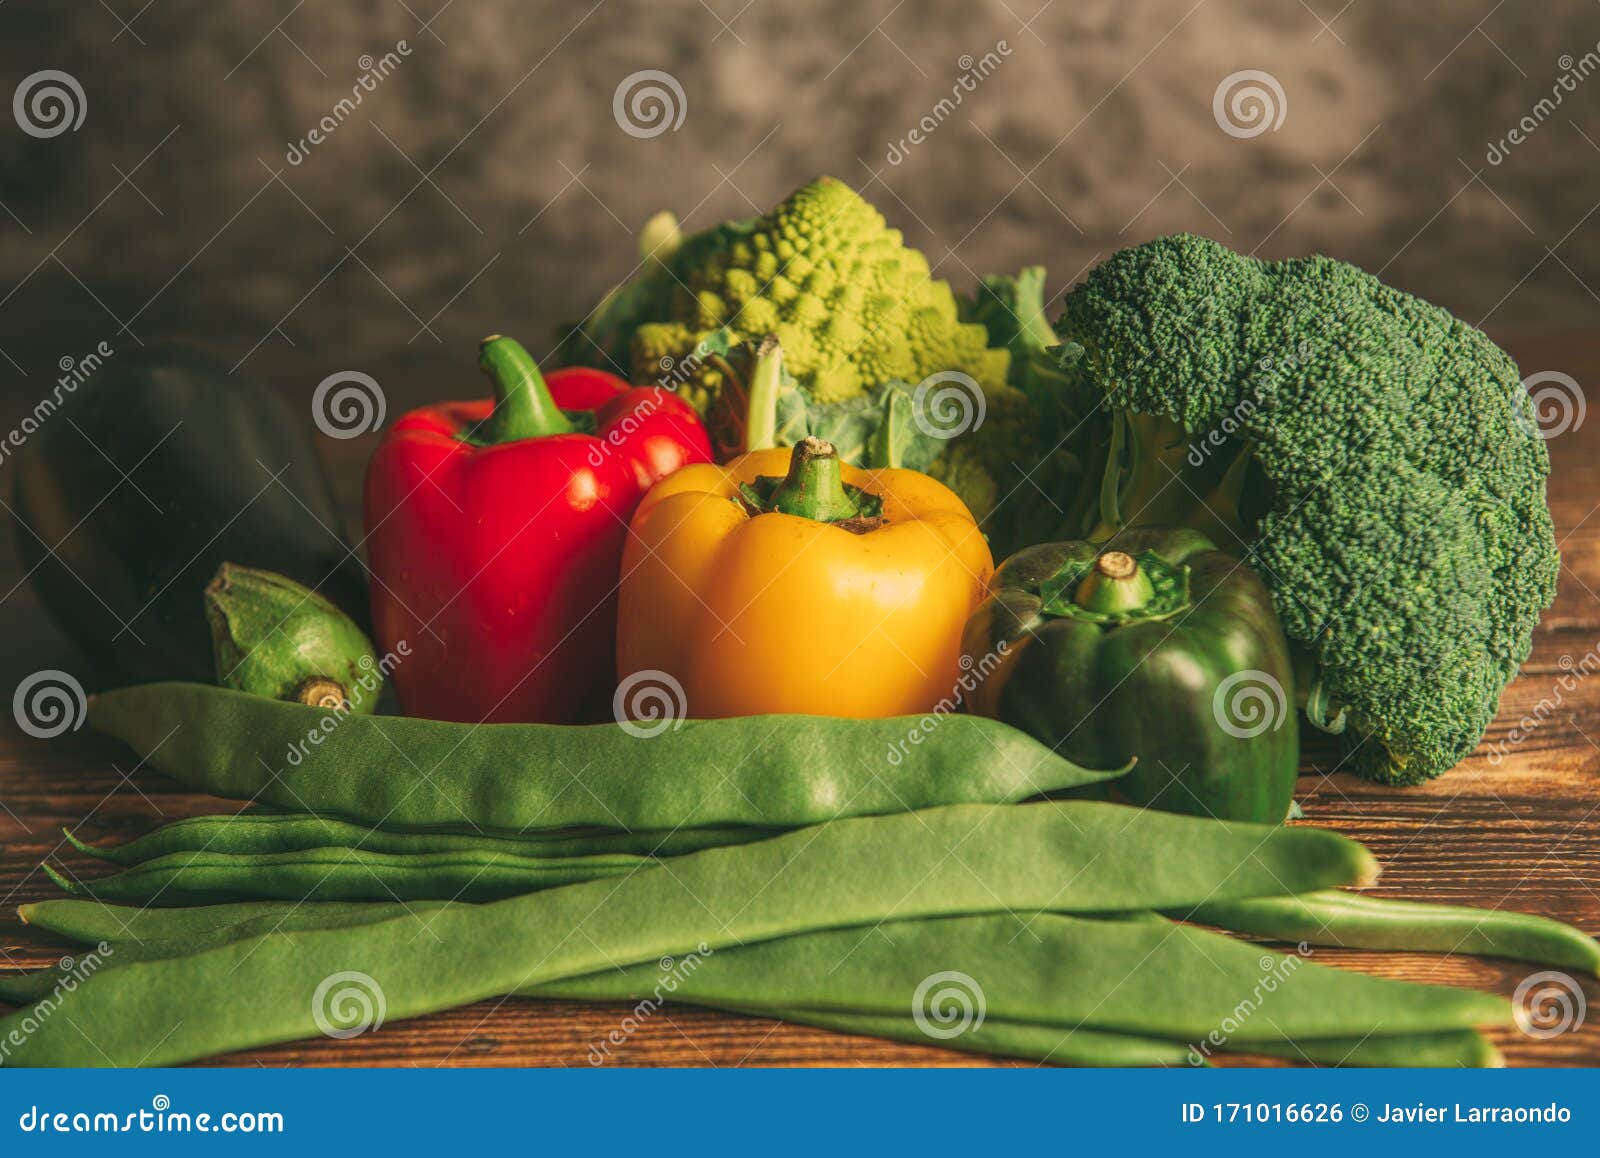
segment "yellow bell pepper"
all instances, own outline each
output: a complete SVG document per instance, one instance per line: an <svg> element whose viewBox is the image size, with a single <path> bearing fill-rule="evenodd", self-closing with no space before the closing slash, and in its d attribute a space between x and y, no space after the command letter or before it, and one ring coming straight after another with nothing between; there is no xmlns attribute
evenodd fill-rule
<svg viewBox="0 0 1600 1158"><path fill-rule="evenodd" d="M958 681L962 626L984 596L994 565L987 545L967 507L947 488L927 475L904 469L861 470L842 464L830 444L809 437L794 448L753 451L722 466L699 464L681 469L653 486L633 516L624 552L618 626L618 675L661 671L683 686L686 715L698 717L796 713L862 718L924 713L953 696Z"/></svg>

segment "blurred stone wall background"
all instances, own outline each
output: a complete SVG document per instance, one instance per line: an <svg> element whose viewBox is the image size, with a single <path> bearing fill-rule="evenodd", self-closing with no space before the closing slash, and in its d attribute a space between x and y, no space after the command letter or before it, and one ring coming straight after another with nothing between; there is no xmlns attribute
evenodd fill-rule
<svg viewBox="0 0 1600 1158"><path fill-rule="evenodd" d="M1484 0L806 0L347 0L8 1L0 10L0 93L42 70L64 71L82 88L82 125L49 137L24 132L15 106L0 121L0 426L10 427L54 379L62 359L170 336L204 340L231 364L299 395L336 370L403 379L402 394L474 392L473 340L493 329L524 335L535 350L632 265L638 225L668 207L697 225L766 208L814 174L831 173L862 189L954 283L1030 262L1048 265L1057 292L1117 246L1188 229L1273 257L1321 250L1357 262L1494 330L1592 325L1599 302L1600 94L1600 6L1592 0L1507 4ZM627 132L614 111L619 84L651 69L682 121L654 135L646 118ZM291 146L330 115L338 127L291 162ZM1237 79L1217 112L1218 85L1245 69L1269 76ZM1527 117L1526 140L1490 150ZM368 77L359 108L336 110ZM907 136L925 118L934 127L919 144Z"/></svg>

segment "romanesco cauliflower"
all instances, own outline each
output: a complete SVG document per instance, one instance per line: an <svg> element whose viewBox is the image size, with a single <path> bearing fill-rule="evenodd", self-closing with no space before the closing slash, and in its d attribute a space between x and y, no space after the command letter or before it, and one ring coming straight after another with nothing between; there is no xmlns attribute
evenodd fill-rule
<svg viewBox="0 0 1600 1158"><path fill-rule="evenodd" d="M756 341L775 333L782 344L788 370L818 403L849 399L892 379L915 382L936 371L955 370L969 374L986 390L1004 385L1009 359L1007 350L989 348L985 327L960 322L950 285L931 277L926 257L904 244L900 231L888 228L881 214L843 182L825 176L801 188L769 214L736 227L719 227L720 244L696 249L691 260L672 269L681 283L671 297L668 317L648 319L634 331L631 369L641 381L658 377L664 359L682 360L708 334L725 328L737 339ZM702 413L709 413L722 379L717 366L708 366L682 388Z"/></svg>

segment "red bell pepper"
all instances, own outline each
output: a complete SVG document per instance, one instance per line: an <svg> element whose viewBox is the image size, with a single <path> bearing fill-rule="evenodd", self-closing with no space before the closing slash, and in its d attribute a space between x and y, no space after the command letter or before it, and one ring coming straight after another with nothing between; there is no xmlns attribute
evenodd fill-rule
<svg viewBox="0 0 1600 1158"><path fill-rule="evenodd" d="M398 653L392 681L407 714L469 722L571 722L605 715L614 684L615 597L628 519L652 483L685 464L711 461L708 437L690 405L663 388L633 388L613 375L590 369L564 369L542 376L527 350L510 338L490 337L481 346L480 364L493 381L495 399L441 404L408 412L395 423L371 459L364 492L375 633L385 651Z"/></svg>

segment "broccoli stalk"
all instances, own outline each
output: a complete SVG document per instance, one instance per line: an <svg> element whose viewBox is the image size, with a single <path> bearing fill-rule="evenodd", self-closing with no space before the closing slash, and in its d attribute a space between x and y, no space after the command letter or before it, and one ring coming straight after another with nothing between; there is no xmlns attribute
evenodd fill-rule
<svg viewBox="0 0 1600 1158"><path fill-rule="evenodd" d="M1183 525L1204 532L1212 541L1236 552L1248 546L1252 532L1240 507L1251 462L1250 448L1234 444L1210 454L1203 454L1186 431L1168 418L1120 410L1112 411L1107 460L1100 482L1098 521L1088 535L1102 542L1129 525Z"/></svg>

